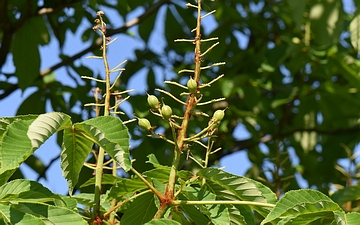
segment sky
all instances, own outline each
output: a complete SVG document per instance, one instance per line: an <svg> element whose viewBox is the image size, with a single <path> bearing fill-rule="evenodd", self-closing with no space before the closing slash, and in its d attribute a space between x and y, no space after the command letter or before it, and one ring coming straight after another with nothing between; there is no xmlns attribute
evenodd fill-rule
<svg viewBox="0 0 360 225"><path fill-rule="evenodd" d="M108 56L110 67L115 65L127 59L135 59L134 49L143 48L145 45L138 36L136 27L129 29L129 32L133 33L134 37L122 34L115 35L118 39L109 47ZM62 176L60 165L60 159L57 159L47 171L46 180L42 178L40 182L51 190L56 193L67 194L67 182ZM244 175L250 164L245 151L241 151L224 157L220 160L220 165L225 171L239 175ZM0 102L0 117L12 116L16 115L17 110L23 100L36 90L36 88L28 88L22 93L19 89ZM70 56L75 54L81 50L86 48L89 44L81 41L81 35L84 30L92 28L93 24L83 21L75 34L68 32L64 49L64 53ZM50 44L45 46L40 46L41 62L41 71L60 62L58 44L54 37L52 38ZM34 154L38 157L47 165L51 161L58 156L61 150L56 143L56 136L52 135ZM144 93L146 85L146 70L141 70L130 79L128 89L135 89L135 93ZM157 30L150 38L150 45L155 52L161 53L165 46L165 42L160 35L155 34L164 32L161 23L157 23L154 29ZM85 56L75 62L76 63L85 65L100 73L103 71L103 61L94 59L87 59ZM55 71L58 80L67 85L71 86L75 85L74 81L66 75L67 73L63 67ZM124 21L120 18L107 7L102 9L112 21L108 21L108 24L117 24L119 27ZM204 31L205 35L215 28L216 23L213 17L210 16L203 20ZM240 123L233 134L240 140L249 138L250 134ZM22 164L20 168L27 178L35 180L38 174L25 164ZM11 73L15 71L10 55L2 71ZM128 15L126 19L128 21L140 15L144 11L138 10ZM125 107L124 112L132 114L130 107ZM246 43L246 36L238 36L244 40L239 43ZM49 112L53 111L49 103L46 110ZM159 15L164 18L164 7ZM170 73L176 74L172 71L166 71ZM160 78L159 83L164 81ZM5 79L0 76L0 80Z"/></svg>
<svg viewBox="0 0 360 225"><path fill-rule="evenodd" d="M133 37L122 34L114 35L119 39L110 46L108 53L109 62L110 66L114 66L127 59L135 59L134 49L143 48L145 45L139 37L135 26L128 31L133 33ZM244 175L247 170L251 165L248 159L246 151L240 151L224 157L220 160L220 165L226 171L238 175ZM66 181L62 176L60 166L60 160L58 159L52 164L47 173L47 180L43 179L39 181L55 193L67 194L67 185ZM22 92L18 90L5 99L0 101L0 117L16 115L17 110L23 100L36 90L36 88L29 88ZM93 25L84 21L79 27L75 34L67 33L67 37L64 49L65 54L71 56L88 47L89 43L85 43L81 41L81 35L84 30L91 29ZM58 45L54 37L49 44L40 48L42 58L41 65L41 70L45 69L52 66L61 61L59 54ZM54 135L41 146L34 154L42 159L45 165L58 156L61 149L56 143L56 136ZM158 33L162 34L164 30L160 22L155 25L155 31L150 38L150 46L154 52L161 54L166 43ZM129 89L135 89L135 93L144 93L146 85L146 70L141 70L130 79L128 86ZM84 64L100 74L103 70L103 65L102 61L93 59L86 59L85 56L75 62L79 64ZM68 77L65 68L61 68L55 71L58 80L67 85L73 86L76 84ZM125 22L108 8L101 8L111 20L107 24L116 24L116 28ZM238 140L242 140L250 138L250 134L241 123L235 128L234 135ZM210 16L203 20L204 31L205 37L209 32L217 26L214 17ZM20 168L28 179L37 179L37 174L24 164ZM352 0L343 0L345 11L350 12L355 10ZM14 72L11 55L2 71L10 73ZM247 41L247 37L239 32L237 37L244 46L239 46L245 48ZM144 11L138 10L128 15L126 19L128 21L140 15ZM293 164L296 164L296 152L289 149ZM308 187L306 182L299 176L296 178L301 181L300 186L304 188ZM124 111L130 115L132 113L130 107L125 107ZM158 77L157 83L163 83L163 77ZM53 111L49 103L46 108L48 112ZM341 160L340 164L346 166L348 162ZM164 18L164 7L159 15ZM170 74L175 75L175 71L165 71ZM265 145L260 145L263 151L266 151ZM165 20L158 17L158 21ZM0 74L0 80L4 79ZM16 80L11 81L16 83Z"/></svg>

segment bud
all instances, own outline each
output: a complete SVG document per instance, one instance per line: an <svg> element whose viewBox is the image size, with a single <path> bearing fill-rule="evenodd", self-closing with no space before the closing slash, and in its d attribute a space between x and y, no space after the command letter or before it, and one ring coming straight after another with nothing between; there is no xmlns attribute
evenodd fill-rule
<svg viewBox="0 0 360 225"><path fill-rule="evenodd" d="M147 119L143 118L138 118L138 125L143 129L147 130L147 131L151 129L151 125L149 121Z"/></svg>
<svg viewBox="0 0 360 225"><path fill-rule="evenodd" d="M154 109L158 109L159 107L159 102L156 96L152 95L148 95L147 100L148 103L150 107Z"/></svg>
<svg viewBox="0 0 360 225"><path fill-rule="evenodd" d="M161 110L161 114L163 117L163 118L167 120L171 118L172 112L172 111L171 107L167 105L163 105Z"/></svg>
<svg viewBox="0 0 360 225"><path fill-rule="evenodd" d="M212 118L216 120L217 121L221 121L224 117L224 110L216 110L215 113L214 113Z"/></svg>
<svg viewBox="0 0 360 225"><path fill-rule="evenodd" d="M194 79L190 77L190 78L187 83L187 85L189 92L194 94L196 92L197 88L197 83Z"/></svg>

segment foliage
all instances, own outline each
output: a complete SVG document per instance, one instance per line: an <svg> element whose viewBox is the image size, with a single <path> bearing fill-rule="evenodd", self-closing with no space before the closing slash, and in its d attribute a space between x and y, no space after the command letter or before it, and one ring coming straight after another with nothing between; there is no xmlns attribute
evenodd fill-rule
<svg viewBox="0 0 360 225"><path fill-rule="evenodd" d="M11 52L16 70L12 73L2 72L0 99L6 98L17 89L38 88L19 107L17 116L0 118L0 224L32 223L37 224L102 224L259 224L356 224L359 217L357 201L360 192L357 187L358 165L355 149L359 142L359 58L359 11L345 9L344 4L356 4L351 1L310 0L306 1L232 1L203 1L202 7L181 1L120 1L116 3L104 0L26 1L7 0L0 3L0 34L1 40L0 63L3 67ZM37 182L24 179L18 168L23 163L30 165L42 178L47 167L37 167L39 160L32 154L54 133L59 134L61 167L69 187L69 197L55 194ZM110 69L106 51L112 42L111 37L119 33L134 35L145 43L146 47L136 51L136 58L126 63L126 71L121 67L124 62ZM224 156L245 150L252 165L245 177L231 174L213 166ZM88 29L81 36L91 46L72 56L66 55L63 48L69 40L67 31L76 32L83 20L93 23L97 13L94 29L100 36ZM59 44L61 62L40 72L41 58L38 45L47 46L54 38ZM127 88L135 73L147 68L147 93L128 94L132 91ZM105 77L74 61L89 52L95 53L89 60L104 60ZM142 11L142 15L119 27L103 22L113 20L97 8L111 8L124 22L133 13ZM66 67L76 86L60 83L56 69ZM124 101L128 101L139 123L134 123L133 116L120 111ZM154 48L154 39L163 39L167 46L160 50ZM247 140L237 135L241 127L251 134ZM130 151L129 132L132 139L140 143ZM57 112L45 113L47 101ZM299 190L302 181L315 190L305 189ZM116 177L120 168L130 176ZM115 71L118 75L112 85L110 77ZM136 25L137 33L127 32L129 28ZM206 24L206 20L213 20L214 28ZM164 26L162 37L156 26ZM160 84L158 77L164 77L165 85ZM339 162L345 158L348 168Z"/></svg>

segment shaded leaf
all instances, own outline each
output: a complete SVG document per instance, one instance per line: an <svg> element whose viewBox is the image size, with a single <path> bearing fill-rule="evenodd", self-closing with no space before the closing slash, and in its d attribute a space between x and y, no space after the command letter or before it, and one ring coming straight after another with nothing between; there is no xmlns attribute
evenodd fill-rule
<svg viewBox="0 0 360 225"><path fill-rule="evenodd" d="M157 209L154 202L154 194L152 193L147 193L145 194L140 196L135 199L133 203L128 207L120 221L121 225L141 225L151 220L155 214L157 210Z"/></svg>
<svg viewBox="0 0 360 225"><path fill-rule="evenodd" d="M349 27L351 35L350 36L351 43L355 50L359 53L360 53L360 13L357 13L357 14L353 19L351 22Z"/></svg>
<svg viewBox="0 0 360 225"><path fill-rule="evenodd" d="M201 177L206 179L205 187L213 193L217 195L219 199L226 200L240 200L263 203L269 203L273 204L277 201L276 196L269 188L262 184L258 182L248 178L234 175L226 172L222 170L213 168L207 168L201 170L196 174ZM256 206L250 206L254 209L260 213L261 215L266 216L270 210L269 208Z"/></svg>
<svg viewBox="0 0 360 225"><path fill-rule="evenodd" d="M335 192L331 197L331 199L340 205L340 206L347 202L355 200L359 198L360 196L360 186L349 186Z"/></svg>
<svg viewBox="0 0 360 225"><path fill-rule="evenodd" d="M72 193L74 188L78 181L79 175L84 163L92 149L93 143L92 141L82 135L82 132L75 129L65 129L63 134L63 138L62 149L60 156L61 160L60 164L61 166L63 175L67 181L69 189L69 193Z"/></svg>
<svg viewBox="0 0 360 225"><path fill-rule="evenodd" d="M269 222L278 221L279 219L283 220L282 224L286 221L290 220L294 222L298 220L303 224L307 223L320 218L333 218L336 211L343 211L340 207L328 197L316 190L305 189L303 190L288 191L276 204L275 208L267 215L265 219L261 224L265 224Z"/></svg>
<svg viewBox="0 0 360 225"><path fill-rule="evenodd" d="M178 222L173 220L163 219L154 219L156 220L151 220L151 221L146 223L145 225L182 225Z"/></svg>

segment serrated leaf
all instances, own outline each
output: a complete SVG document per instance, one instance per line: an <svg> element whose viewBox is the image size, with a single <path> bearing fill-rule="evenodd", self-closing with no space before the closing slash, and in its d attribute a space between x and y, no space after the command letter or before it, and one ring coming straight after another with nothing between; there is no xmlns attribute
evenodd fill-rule
<svg viewBox="0 0 360 225"><path fill-rule="evenodd" d="M302 190L288 191L278 202L271 212L267 215L265 219L261 224L267 224L265 223L276 221L283 217L287 222L290 217L294 224L298 220L305 224L316 219L323 218L334 217L333 213L336 211L343 211L340 207L328 197L319 191L307 189Z"/></svg>
<svg viewBox="0 0 360 225"><path fill-rule="evenodd" d="M359 224L360 218L360 213L356 212L351 212L349 213L348 213L344 216L346 216L347 224L348 225L355 225Z"/></svg>
<svg viewBox="0 0 360 225"><path fill-rule="evenodd" d="M93 142L88 139L81 134L83 133L73 129L65 129L63 135L62 151L60 155L61 160L60 164L62 169L63 177L67 180L70 194L72 193L74 188L78 181L79 175L85 161L92 148Z"/></svg>
<svg viewBox="0 0 360 225"><path fill-rule="evenodd" d="M109 197L114 198L120 198L127 194L142 190L148 187L142 182L143 181L130 179L122 178L118 178L114 185L111 188L108 194Z"/></svg>
<svg viewBox="0 0 360 225"><path fill-rule="evenodd" d="M2 120L2 126L6 125L6 121L11 122L7 126L0 143L0 181L12 174L4 171L11 171L18 168L21 164L53 134L59 130L64 128L64 126L71 126L70 117L65 114L56 112L39 115L35 117L30 116L20 117L16 117L12 120Z"/></svg>
<svg viewBox="0 0 360 225"><path fill-rule="evenodd" d="M191 225L192 224L209 224L211 221L202 213L194 206L188 205L182 205L177 208L177 212L173 212L173 213L177 213L178 216L183 217L183 220L189 221Z"/></svg>
<svg viewBox="0 0 360 225"><path fill-rule="evenodd" d="M129 171L131 167L130 155L129 150L129 136L127 127L125 126L119 118L110 116L105 116L87 120L79 124L75 124L75 129L79 128L86 132L93 140L97 144L105 149L105 150L125 171Z"/></svg>
<svg viewBox="0 0 360 225"><path fill-rule="evenodd" d="M165 219L154 219L156 220L151 220L151 221L146 223L145 225L182 225L178 222L173 220Z"/></svg>
<svg viewBox="0 0 360 225"><path fill-rule="evenodd" d="M43 220L46 224L50 223L60 225L79 225L84 224L84 225L88 224L82 217L81 215L73 211L66 208L56 206L41 204L12 204L10 210L12 212L14 209L26 215L32 215ZM9 214L10 218L13 215ZM15 219L22 219L20 217ZM32 223L27 223L30 224Z"/></svg>
<svg viewBox="0 0 360 225"><path fill-rule="evenodd" d="M6 171L11 170L18 168L21 163L30 155L33 153L33 149L31 145L31 141L27 138L27 132L28 128L32 122L32 120L19 120L13 122L8 126L6 131L4 134L0 147L0 174L2 174Z"/></svg>
<svg viewBox="0 0 360 225"><path fill-rule="evenodd" d="M201 212L201 213L205 215L215 224L228 224L255 225L254 216L249 206L237 205L219 205L198 205L197 207ZM217 195L203 189L204 188L192 187L187 187L181 192L188 200L197 201L202 201L204 200L209 201L213 201L218 200Z"/></svg>
<svg viewBox="0 0 360 225"><path fill-rule="evenodd" d="M21 179L15 180L9 182L5 184L0 187L0 202L14 202L21 201L23 202L27 200L32 202L36 201L40 202L49 201L53 201L59 198L41 184L34 181Z"/></svg>
<svg viewBox="0 0 360 225"><path fill-rule="evenodd" d="M8 117L4 117L0 118L0 140L1 140L8 126L13 122L19 120L33 120L37 118L39 116L37 115L22 115L20 116Z"/></svg>
<svg viewBox="0 0 360 225"><path fill-rule="evenodd" d="M201 170L196 174L201 178L205 178L206 180L205 187L213 193L218 196L218 199L225 200L239 200L255 202L264 203L268 203L275 204L277 200L275 194L269 188L262 184L249 178L238 176L231 174L219 169L213 168L206 168ZM261 215L266 216L270 210L270 209L266 207L254 206L250 207L255 210L261 214Z"/></svg>
<svg viewBox="0 0 360 225"><path fill-rule="evenodd" d="M155 214L157 210L157 209L154 202L154 194L152 193L147 193L145 194L140 196L135 199L133 203L130 204L130 205L125 212L120 222L123 225L141 225L151 220Z"/></svg>
<svg viewBox="0 0 360 225"><path fill-rule="evenodd" d="M27 134L28 137L31 141L32 147L35 149L39 148L50 136L58 131L71 126L71 121L69 116L65 114L57 112L51 112L53 113L42 114L37 117L29 127Z"/></svg>
<svg viewBox="0 0 360 225"><path fill-rule="evenodd" d="M11 207L11 205L4 205L0 204L0 224L8 224L27 225L31 224L34 225L43 225L47 224L46 222L42 220L42 219L30 214L27 214L15 208Z"/></svg>

